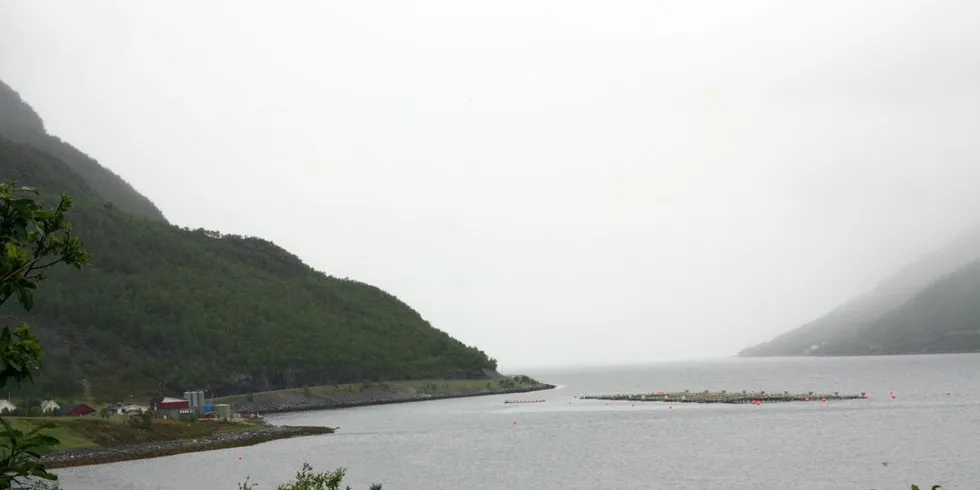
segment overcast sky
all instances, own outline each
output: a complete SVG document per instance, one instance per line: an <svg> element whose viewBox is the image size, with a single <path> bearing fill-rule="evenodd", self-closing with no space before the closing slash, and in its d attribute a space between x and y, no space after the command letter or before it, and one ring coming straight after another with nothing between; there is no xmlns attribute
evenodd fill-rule
<svg viewBox="0 0 980 490"><path fill-rule="evenodd" d="M310 1L0 0L0 78L15 88L45 119L48 129L100 160L156 203L174 224L270 238L326 273L376 284L403 299L439 328L499 359L504 370L541 365L613 363L724 356L812 319L980 219L980 2L973 0L788 1L784 0L493 1Z"/></svg>

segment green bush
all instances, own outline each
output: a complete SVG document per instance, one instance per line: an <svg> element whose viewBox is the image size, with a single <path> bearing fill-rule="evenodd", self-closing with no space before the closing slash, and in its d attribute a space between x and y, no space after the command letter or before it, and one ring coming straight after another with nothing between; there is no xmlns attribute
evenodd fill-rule
<svg viewBox="0 0 980 490"><path fill-rule="evenodd" d="M321 473L315 472L309 463L304 463L302 469L296 473L294 479L278 486L275 490L351 490L351 487L347 486L342 489L341 485L346 472L346 468L340 468L328 473ZM239 490L252 490L256 489L258 485L254 483L250 483L248 477L245 482L239 484ZM372 484L368 490L382 490L382 484Z"/></svg>
<svg viewBox="0 0 980 490"><path fill-rule="evenodd" d="M131 415L127 421L127 424L131 427L142 430L151 430L153 422L153 417L152 413L148 412L144 412L137 415Z"/></svg>

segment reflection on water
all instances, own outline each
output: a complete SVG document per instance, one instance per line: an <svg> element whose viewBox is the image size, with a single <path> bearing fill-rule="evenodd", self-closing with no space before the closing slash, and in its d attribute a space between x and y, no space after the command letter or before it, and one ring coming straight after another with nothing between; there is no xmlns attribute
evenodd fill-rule
<svg viewBox="0 0 980 490"><path fill-rule="evenodd" d="M527 374L562 387L539 395L546 403L503 404L508 395L280 415L271 420L283 424L320 424L341 427L338 434L271 442L258 446L91 467L59 470L65 489L233 489L249 475L265 489L289 478L306 460L322 471L347 466L349 483L357 490L377 481L392 489L554 489L558 490L763 488L768 489L905 489L912 483L943 483L946 489L980 489L980 379L980 354L854 358L721 360L712 362L659 364L624 368L554 371ZM679 390L868 391L869 400L827 403L750 405L667 405L655 403L579 401L576 394Z"/></svg>

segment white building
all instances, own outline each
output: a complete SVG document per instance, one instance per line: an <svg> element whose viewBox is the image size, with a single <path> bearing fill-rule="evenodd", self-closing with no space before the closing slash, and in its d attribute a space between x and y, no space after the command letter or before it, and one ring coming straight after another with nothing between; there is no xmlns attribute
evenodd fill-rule
<svg viewBox="0 0 980 490"><path fill-rule="evenodd" d="M127 415L140 414L145 412L149 410L149 406L143 406L132 404L127 405L123 405L118 408L118 413L123 415Z"/></svg>
<svg viewBox="0 0 980 490"><path fill-rule="evenodd" d="M53 400L46 400L41 402L41 409L43 413L47 413L58 412L60 409L60 405Z"/></svg>
<svg viewBox="0 0 980 490"><path fill-rule="evenodd" d="M0 413L4 413L14 411L17 407L8 400L4 399L0 399Z"/></svg>

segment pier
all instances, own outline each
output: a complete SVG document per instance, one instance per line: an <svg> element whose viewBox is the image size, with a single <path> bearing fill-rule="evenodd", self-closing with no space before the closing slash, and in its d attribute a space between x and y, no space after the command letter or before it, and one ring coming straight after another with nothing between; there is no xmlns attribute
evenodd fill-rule
<svg viewBox="0 0 980 490"><path fill-rule="evenodd" d="M540 403L545 402L545 399L533 399L529 400L505 400L504 403L507 404L528 403Z"/></svg>
<svg viewBox="0 0 980 490"><path fill-rule="evenodd" d="M788 392L772 393L763 391L755 392L729 392L725 391L715 392L706 391L700 392L683 391L685 392L661 392L645 394L624 394L590 395L578 396L582 400L626 401L635 402L702 403L753 404L784 402L821 402L863 399L869 398L865 392L859 394L825 393L792 393Z"/></svg>

